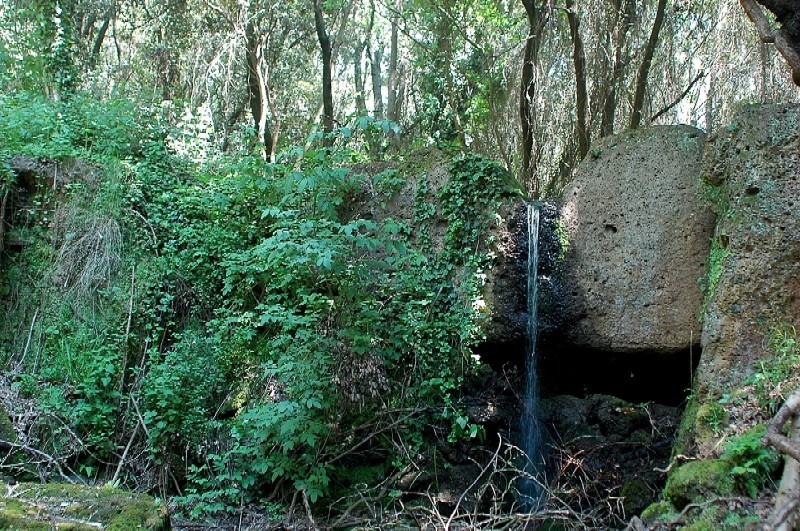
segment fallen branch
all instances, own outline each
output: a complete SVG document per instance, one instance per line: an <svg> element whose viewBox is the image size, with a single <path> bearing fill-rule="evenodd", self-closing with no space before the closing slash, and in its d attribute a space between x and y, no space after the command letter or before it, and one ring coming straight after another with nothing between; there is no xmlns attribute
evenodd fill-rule
<svg viewBox="0 0 800 531"><path fill-rule="evenodd" d="M655 466L653 470L660 473L669 474L676 465L680 466L681 464L698 459L696 457L692 457L682 454L677 454L672 460L667 467L663 469L656 467Z"/></svg>
<svg viewBox="0 0 800 531"><path fill-rule="evenodd" d="M483 467L478 475L466 489L461 493L453 511L447 521L444 529L449 529L467 493L475 486L492 466L496 466L498 457L503 446L503 442L502 437L499 437L498 445L497 449L488 463Z"/></svg>
<svg viewBox="0 0 800 531"><path fill-rule="evenodd" d="M66 465L62 465L56 458L42 451L24 444L14 443L1 439L0 440L0 447L4 447L10 450L18 450L23 452L43 459L48 463L54 466L58 472L60 476L68 482L74 484L79 482L84 485L86 484L77 474ZM78 478L78 482L64 472L65 468L73 476Z"/></svg>
<svg viewBox="0 0 800 531"><path fill-rule="evenodd" d="M784 425L797 415L800 410L800 390L794 393L788 398L770 423L764 437L765 442L796 460L800 462L800 444L783 435L781 432Z"/></svg>
<svg viewBox="0 0 800 531"><path fill-rule="evenodd" d="M783 473L773 511L769 518L763 527L764 531L787 530L793 528L798 519L797 512L800 506L800 389L789 397L770 423L764 438L765 443L777 449L787 455ZM784 436L781 431L787 422L791 422L790 437Z"/></svg>

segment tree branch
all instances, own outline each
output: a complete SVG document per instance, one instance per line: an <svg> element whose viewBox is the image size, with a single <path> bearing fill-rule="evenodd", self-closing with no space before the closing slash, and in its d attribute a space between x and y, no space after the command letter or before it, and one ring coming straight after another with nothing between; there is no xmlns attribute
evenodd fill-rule
<svg viewBox="0 0 800 531"><path fill-rule="evenodd" d="M784 58L792 70L793 82L800 87L800 54L793 44L789 36L783 29L776 29L771 26L760 6L755 0L740 0L740 3L748 17L754 25L761 40L765 43L774 43L775 47Z"/></svg>
<svg viewBox="0 0 800 531"><path fill-rule="evenodd" d="M795 391L786 401L770 423L764 438L765 443L774 447L787 455L783 475L776 499L773 511L763 528L766 531L782 530L792 528L797 520L797 511L800 506L800 448L798 441L800 437L800 391ZM791 420L790 437L784 436L781 432L785 424Z"/></svg>
<svg viewBox="0 0 800 531"><path fill-rule="evenodd" d="M55 467L60 476L68 482L73 484L77 483L73 478L67 475L64 471L65 467L72 474L77 477L75 473L65 465L63 465L54 457L42 451L24 444L13 443L5 440L0 439L0 447L4 447L10 450L19 450L29 454L43 459ZM79 482L85 485L84 481L79 479Z"/></svg>
<svg viewBox="0 0 800 531"><path fill-rule="evenodd" d="M660 110L649 119L649 122L653 122L680 103L688 94L694 86L698 81L705 77L705 72L700 72L689 84L685 90L671 103L666 106Z"/></svg>

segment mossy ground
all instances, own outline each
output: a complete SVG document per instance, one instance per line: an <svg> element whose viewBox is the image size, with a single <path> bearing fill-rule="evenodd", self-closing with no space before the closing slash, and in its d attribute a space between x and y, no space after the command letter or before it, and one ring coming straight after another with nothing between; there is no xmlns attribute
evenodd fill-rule
<svg viewBox="0 0 800 531"><path fill-rule="evenodd" d="M732 463L722 459L710 459L706 460L689 461L671 472L664 491L664 497L676 507L680 509L691 503L704 501L716 496L730 496L735 492L736 486L731 473Z"/></svg>
<svg viewBox="0 0 800 531"><path fill-rule="evenodd" d="M13 486L4 485L7 492L0 500L0 529L53 529L86 530L97 529L99 524L104 529L111 531L141 530L160 531L169 529L169 519L166 508L147 495L127 492L112 488L102 488L63 484L40 484L20 483Z"/></svg>

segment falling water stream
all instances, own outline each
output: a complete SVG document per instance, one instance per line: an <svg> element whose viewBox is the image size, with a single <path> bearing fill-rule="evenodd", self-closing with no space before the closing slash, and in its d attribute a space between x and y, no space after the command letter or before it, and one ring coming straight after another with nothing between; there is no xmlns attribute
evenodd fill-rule
<svg viewBox="0 0 800 531"><path fill-rule="evenodd" d="M544 467L544 461L542 436L538 419L538 390L537 367L537 334L538 330L537 311L538 240L541 203L535 201L527 204L528 240L527 281L527 306L529 318L527 332L526 373L526 386L523 407L523 414L521 430L522 434L521 446L527 458L523 469L526 477L520 484L521 503L528 511L536 511L542 500L541 473Z"/></svg>

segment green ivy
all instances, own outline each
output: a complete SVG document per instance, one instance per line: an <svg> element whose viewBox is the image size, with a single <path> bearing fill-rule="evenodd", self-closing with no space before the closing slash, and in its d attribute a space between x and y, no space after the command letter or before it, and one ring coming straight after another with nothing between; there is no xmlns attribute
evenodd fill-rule
<svg viewBox="0 0 800 531"><path fill-rule="evenodd" d="M726 260L729 255L729 251L727 245L727 238L723 237L714 237L711 242L711 247L709 255L709 262L707 275L699 280L701 290L705 295L703 304L699 314L701 320L708 306L715 294L723 273Z"/></svg>

